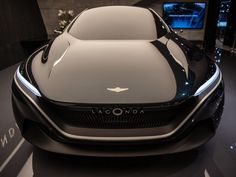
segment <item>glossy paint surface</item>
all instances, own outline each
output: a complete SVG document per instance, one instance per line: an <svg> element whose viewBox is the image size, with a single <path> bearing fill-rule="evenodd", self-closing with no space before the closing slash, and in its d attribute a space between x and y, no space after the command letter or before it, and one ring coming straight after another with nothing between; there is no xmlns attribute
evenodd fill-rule
<svg viewBox="0 0 236 177"><path fill-rule="evenodd" d="M163 103L185 99L193 95L196 90L210 77L214 74L215 67L207 57L197 48L187 41L174 34L161 20L156 14L149 10L140 8L118 6L110 8L115 12L110 11L109 7L103 8L97 8L86 11L79 16L68 30L54 40L48 49L38 51L32 59L30 69L40 92L48 99L61 102L80 103L123 104L141 103ZM114 18L117 26L122 25L120 31L108 25L103 26L104 32L88 29L90 25L98 26L102 21L92 23L84 21L86 19L96 18L99 14L103 16L109 15L109 19ZM132 37L130 31L121 30L126 27L127 21L118 20L115 16L124 11L126 15L130 14L129 20L134 20L129 23L136 24L142 30L140 24L142 20L149 25L145 25L147 34L140 33L140 31L133 29L134 33ZM76 29L84 30L87 28L91 34L89 39L88 34L79 35L83 40L75 37ZM42 55L47 50L46 61L42 63ZM124 88L123 92L115 92L110 89ZM103 35L105 30L109 33L108 37ZM134 19L135 15L139 15L140 19Z"/></svg>
<svg viewBox="0 0 236 177"><path fill-rule="evenodd" d="M84 158L80 157L64 156L60 154L50 153L44 152L32 147L29 143L25 142L18 148L15 154L0 173L0 176L21 176L25 177L66 176L89 176L93 177L102 176L108 177L113 176L121 176L140 177L166 176L177 177L189 176L198 177L235 177L236 169L236 140L235 128L236 124L235 117L236 112L235 108L236 100L236 83L235 76L236 72L235 68L236 64L235 56L223 51L221 57L221 62L220 67L224 76L226 87L225 110L223 114L222 120L215 137L210 140L205 147L201 149L196 153L181 153L177 155L156 156L152 157L140 158ZM18 66L13 66L5 70L0 71L0 81L1 89L0 93L1 97L0 104L2 109L1 114L1 123L0 128L3 137L6 133L9 141L1 151L1 166L9 156L22 138L19 131L16 129L14 137L10 138L7 131L14 126L15 122L11 106L11 85L13 76Z"/></svg>

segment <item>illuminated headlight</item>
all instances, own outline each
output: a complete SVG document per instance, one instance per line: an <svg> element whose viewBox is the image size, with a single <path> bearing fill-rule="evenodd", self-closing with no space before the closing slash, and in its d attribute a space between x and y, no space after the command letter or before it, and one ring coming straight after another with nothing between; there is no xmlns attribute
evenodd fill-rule
<svg viewBox="0 0 236 177"><path fill-rule="evenodd" d="M37 89L30 83L22 76L19 70L20 67L19 66L16 72L16 75L17 77L25 87L35 95L39 97L41 97L41 95Z"/></svg>
<svg viewBox="0 0 236 177"><path fill-rule="evenodd" d="M220 74L220 71L218 66L216 64L215 67L216 65L216 70L212 77L208 80L202 85L198 88L194 95L194 96L198 96L199 95L210 87L216 80Z"/></svg>

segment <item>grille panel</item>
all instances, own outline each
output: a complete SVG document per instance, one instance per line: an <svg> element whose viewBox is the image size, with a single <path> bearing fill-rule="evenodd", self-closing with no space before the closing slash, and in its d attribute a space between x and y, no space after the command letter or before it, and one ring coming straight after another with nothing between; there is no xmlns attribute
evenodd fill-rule
<svg viewBox="0 0 236 177"><path fill-rule="evenodd" d="M46 101L41 102L51 115L52 120L60 126L76 127L81 128L121 129L149 128L156 127L165 127L171 128L175 127L178 123L182 121L195 105L197 100L193 96L192 99L176 104L160 105L149 104L143 105L136 105L136 107L133 105L95 105L82 105L61 103ZM118 116L112 114L112 109L118 108L124 110L122 115ZM125 114L125 110L133 110L135 109L138 110L143 110L144 113L140 114L140 112L133 114L132 112L129 114ZM92 111L95 109L98 110L106 110L107 108L111 110L110 114L108 116L104 111L101 113Z"/></svg>
<svg viewBox="0 0 236 177"><path fill-rule="evenodd" d="M91 128L137 128L156 127L163 126L169 124L171 120L175 118L175 114L169 115L161 116L154 113L151 114L133 115L116 116L110 115L103 115L87 113L83 113L78 115L70 116L70 121L68 121L69 124L75 126Z"/></svg>
<svg viewBox="0 0 236 177"><path fill-rule="evenodd" d="M92 106L91 105L81 106L74 105L70 106L61 104L55 104L48 102L46 106L50 111L54 115L50 116L59 124L63 125L67 125L71 127L87 128L116 129L121 129L144 128L161 127L173 125L174 126L184 118L188 114L195 102L195 100L190 101L186 101L182 104L166 108L166 107L155 106L135 107L131 107L128 105L106 105L100 106L96 105ZM94 113L91 111L95 108L101 109L108 108L112 110L115 108L135 109L140 109L145 112L141 114L138 113L134 114L123 114L119 116L116 116L111 113L108 115L104 113Z"/></svg>

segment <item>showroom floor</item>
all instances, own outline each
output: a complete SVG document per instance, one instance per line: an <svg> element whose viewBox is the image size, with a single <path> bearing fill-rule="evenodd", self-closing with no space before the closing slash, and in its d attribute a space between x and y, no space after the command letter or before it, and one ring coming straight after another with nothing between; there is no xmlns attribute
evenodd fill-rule
<svg viewBox="0 0 236 177"><path fill-rule="evenodd" d="M11 84L14 72L17 66L17 64L4 70L0 71L0 105L1 109L0 116L0 137L1 141L0 148L0 176L7 177L13 176L26 177L69 176L81 176L85 177L98 176L109 177L113 176L146 177L150 176L189 177L235 177L236 173L236 97L236 54L232 55L227 52L223 52L216 50L217 57L221 57L221 61L220 65L222 70L226 86L226 90L225 94L226 98L225 107L221 123L215 137L203 148L197 151L166 156L162 156L135 158L95 158L75 157L48 153L34 148L20 137L19 131L15 123L11 107Z"/></svg>

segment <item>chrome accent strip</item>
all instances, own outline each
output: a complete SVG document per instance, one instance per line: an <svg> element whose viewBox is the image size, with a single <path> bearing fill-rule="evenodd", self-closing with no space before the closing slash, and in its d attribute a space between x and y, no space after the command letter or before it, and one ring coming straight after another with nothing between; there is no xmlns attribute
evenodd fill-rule
<svg viewBox="0 0 236 177"><path fill-rule="evenodd" d="M48 116L37 104L25 91L21 88L16 79L16 73L14 76L14 80L16 84L21 91L38 110L47 120L54 128L64 136L70 139L81 140L100 141L137 141L152 140L166 138L172 135L178 131L189 119L194 113L201 105L215 90L218 86L222 80L222 75L220 71L220 78L219 80L212 90L201 99L201 100L196 106L188 115L175 129L170 132L166 134L160 135L146 136L126 137L99 137L83 136L70 134L64 131L53 122Z"/></svg>
<svg viewBox="0 0 236 177"><path fill-rule="evenodd" d="M124 88L117 87L113 88L107 88L108 91L110 91L118 93L129 90L129 88Z"/></svg>

